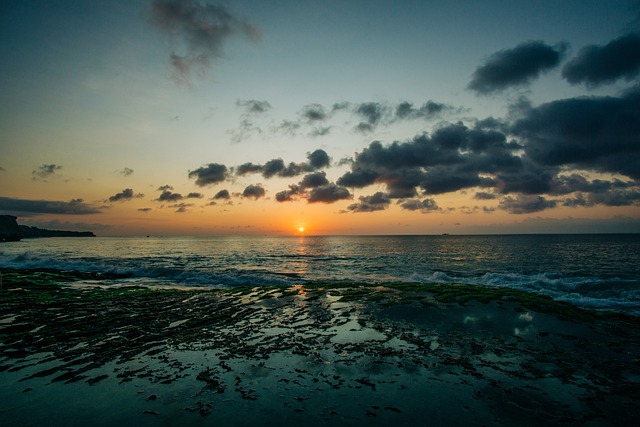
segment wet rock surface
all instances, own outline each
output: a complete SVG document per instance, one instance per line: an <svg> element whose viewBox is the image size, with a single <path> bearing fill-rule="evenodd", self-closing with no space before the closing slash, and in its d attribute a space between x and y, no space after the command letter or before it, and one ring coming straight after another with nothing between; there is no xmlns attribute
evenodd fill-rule
<svg viewBox="0 0 640 427"><path fill-rule="evenodd" d="M585 311L539 296L500 289L445 285L392 284L381 286L350 284L322 284L219 290L154 289L135 287L96 287L102 278L83 273L3 271L4 286L0 294L0 419L3 425L49 424L68 425L70 413L77 424L109 425L126 420L140 424L196 425L217 422L238 425L324 424L373 425L393 424L474 425L617 425L632 424L640 415L640 325L634 317Z"/></svg>

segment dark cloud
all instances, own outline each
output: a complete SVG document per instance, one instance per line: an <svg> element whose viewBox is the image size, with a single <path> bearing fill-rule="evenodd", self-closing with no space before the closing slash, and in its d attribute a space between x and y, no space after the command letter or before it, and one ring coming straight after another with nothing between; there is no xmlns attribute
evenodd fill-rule
<svg viewBox="0 0 640 427"><path fill-rule="evenodd" d="M640 34L632 33L615 39L603 46L592 45L584 47L577 55L562 68L562 75L570 84L578 84L582 83L592 87L613 82L621 78L630 80L640 74Z"/></svg>
<svg viewBox="0 0 640 427"><path fill-rule="evenodd" d="M326 173L322 172L317 172L305 175L299 184L298 187L302 189L314 188L322 186L329 184L329 182L326 177Z"/></svg>
<svg viewBox="0 0 640 427"><path fill-rule="evenodd" d="M413 211L419 211L423 213L428 213L440 210L435 200L429 198L424 200L414 199L408 200L401 203L400 205L403 209Z"/></svg>
<svg viewBox="0 0 640 427"><path fill-rule="evenodd" d="M302 118L306 121L311 122L316 122L328 120L329 114L323 106L319 104L311 104L303 107L300 114Z"/></svg>
<svg viewBox="0 0 640 427"><path fill-rule="evenodd" d="M495 194L486 192L476 192L476 193L474 196L475 199L480 200L492 200L497 198L497 196Z"/></svg>
<svg viewBox="0 0 640 427"><path fill-rule="evenodd" d="M445 104L439 103L429 100L419 108L415 108L411 102L400 102L395 108L395 116L397 120L416 119L421 119L437 117L444 112L453 109Z"/></svg>
<svg viewBox="0 0 640 427"><path fill-rule="evenodd" d="M358 131L365 132L371 131L380 123L384 116L388 114L388 106L375 102L368 102L366 103L361 103L354 108L354 113L363 121L358 124L356 128Z"/></svg>
<svg viewBox="0 0 640 427"><path fill-rule="evenodd" d="M215 184L225 181L228 175L228 171L226 166L221 164L214 163L210 163L205 167L201 167L188 173L189 178L196 178L195 184L202 187L205 186Z"/></svg>
<svg viewBox="0 0 640 427"><path fill-rule="evenodd" d="M136 209L139 211L143 212L147 212L152 211L152 208L144 207L146 208L142 208Z"/></svg>
<svg viewBox="0 0 640 427"><path fill-rule="evenodd" d="M326 185L314 188L309 192L308 201L310 203L332 203L341 200L351 199L353 197L346 188L340 186L332 183Z"/></svg>
<svg viewBox="0 0 640 427"><path fill-rule="evenodd" d="M254 173L258 173L262 171L263 167L260 165L255 164L250 162L248 162L236 167L235 171L237 175L244 175Z"/></svg>
<svg viewBox="0 0 640 427"><path fill-rule="evenodd" d="M242 196L247 198L258 199L265 196L266 193L263 187L259 185L248 185L244 190L242 194Z"/></svg>
<svg viewBox="0 0 640 427"><path fill-rule="evenodd" d="M228 190L224 189L219 191L213 196L213 200L229 200L230 198L230 194Z"/></svg>
<svg viewBox="0 0 640 427"><path fill-rule="evenodd" d="M204 196L204 195L198 192L189 192L185 198L189 199L190 198L198 198L196 199L203 198Z"/></svg>
<svg viewBox="0 0 640 427"><path fill-rule="evenodd" d="M6 169L0 166L0 172L6 171Z"/></svg>
<svg viewBox="0 0 640 427"><path fill-rule="evenodd" d="M298 186L294 185L290 185L288 190L284 190L276 193L275 197L276 201L281 202L293 201L297 200L297 196L305 193Z"/></svg>
<svg viewBox="0 0 640 427"><path fill-rule="evenodd" d="M536 212L555 207L557 203L555 200L549 200L541 196L531 195L520 195L515 198L511 197L505 197L500 201L499 208L514 214L524 214Z"/></svg>
<svg viewBox="0 0 640 427"><path fill-rule="evenodd" d="M16 216L31 216L28 214L58 214L81 215L95 214L100 213L99 209L93 206L84 203L83 199L73 199L69 202L61 201L33 200L28 200L0 197L0 211L2 211L16 214Z"/></svg>
<svg viewBox="0 0 640 427"><path fill-rule="evenodd" d="M248 163L243 164L235 168L236 175L244 175L252 173L261 173L265 179L271 178L275 176L284 177L293 177L298 176L304 173L315 171L322 168L330 166L331 159L323 149L318 149L307 155L308 162L298 163L290 162L287 166L282 158L273 159L268 161L263 165Z"/></svg>
<svg viewBox="0 0 640 427"><path fill-rule="evenodd" d="M158 187L157 191L162 191L171 190L175 189L170 185L164 185L159 187Z"/></svg>
<svg viewBox="0 0 640 427"><path fill-rule="evenodd" d="M276 159L273 159L266 162L262 169L262 173L265 178L270 178L281 173L285 169L285 165L284 161L280 158Z"/></svg>
<svg viewBox="0 0 640 427"><path fill-rule="evenodd" d="M565 199L563 205L573 207L583 206L590 207L598 205L613 206L623 206L640 205L640 192L638 189L626 190L615 189L606 191L590 193L591 194L577 193L575 196Z"/></svg>
<svg viewBox="0 0 640 427"><path fill-rule="evenodd" d="M182 194L178 193L174 193L168 190L164 190L160 195L156 201L165 202L174 202L182 200L185 198Z"/></svg>
<svg viewBox="0 0 640 427"><path fill-rule="evenodd" d="M536 108L529 108L522 111L520 119L516 120L512 127L512 132L522 140L527 157L543 166L572 166L604 172L614 172L640 180L640 91L636 89L618 97L569 98L543 104Z"/></svg>
<svg viewBox="0 0 640 427"><path fill-rule="evenodd" d="M62 166L54 164L43 164L36 169L32 171L32 179L38 181L36 180L41 180L46 182L47 179L56 174L56 171L62 170Z"/></svg>
<svg viewBox="0 0 640 427"><path fill-rule="evenodd" d="M139 194L135 194L133 190L134 189L128 188L126 189L125 189L121 192L117 193L114 195L109 197L108 200L110 202L117 202L126 201L130 200L134 198L139 198L144 197L144 195L140 193Z"/></svg>
<svg viewBox="0 0 640 427"><path fill-rule="evenodd" d="M395 142L386 146L378 141L373 142L356 157L349 171L337 180L337 184L349 187L361 188L377 183L383 183L387 185L388 194L394 198L415 197L417 188L421 188L430 194L439 194L478 186L490 187L496 183L486 175L502 172L523 170L522 159L515 154L521 147L508 141L504 133L490 129L470 128L461 123L440 126L431 136L424 134L404 142Z"/></svg>
<svg viewBox="0 0 640 427"><path fill-rule="evenodd" d="M347 210L354 212L371 212L384 210L388 207L392 200L384 193L380 192L376 192L375 194L368 196L359 196L359 203L352 204L347 207Z"/></svg>
<svg viewBox="0 0 640 427"><path fill-rule="evenodd" d="M237 35L244 35L254 40L259 40L261 36L260 31L254 24L233 15L225 6L191 0L154 0L151 5L150 22L155 26L169 35L175 43L185 48L181 53L172 52L170 59L176 82L189 84L194 73L201 75L205 74L210 68L213 61L222 57L224 43L230 38Z"/></svg>
<svg viewBox="0 0 640 427"><path fill-rule="evenodd" d="M321 169L330 166L331 162L331 158L329 156L323 149L318 149L308 154L307 159L308 157L308 163L312 169Z"/></svg>
<svg viewBox="0 0 640 427"><path fill-rule="evenodd" d="M129 176L133 174L134 172L134 170L130 168L126 167L119 171L119 173L124 176Z"/></svg>
<svg viewBox="0 0 640 427"><path fill-rule="evenodd" d="M529 41L519 44L515 48L499 51L490 56L486 62L475 70L468 88L482 95L498 92L510 87L526 84L538 77L541 73L556 67L560 62L567 48L565 44L551 46L541 41Z"/></svg>

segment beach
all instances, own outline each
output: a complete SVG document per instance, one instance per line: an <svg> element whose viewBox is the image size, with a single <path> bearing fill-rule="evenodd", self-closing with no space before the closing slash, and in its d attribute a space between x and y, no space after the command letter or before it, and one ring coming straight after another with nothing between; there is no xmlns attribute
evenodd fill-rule
<svg viewBox="0 0 640 427"><path fill-rule="evenodd" d="M107 277L100 273L2 269L3 288L0 292L0 418L3 425L282 425L421 425L427 421L432 425L631 425L640 415L640 329L636 316L587 310L543 296L512 289L467 285L404 283L319 283L221 289L100 285Z"/></svg>

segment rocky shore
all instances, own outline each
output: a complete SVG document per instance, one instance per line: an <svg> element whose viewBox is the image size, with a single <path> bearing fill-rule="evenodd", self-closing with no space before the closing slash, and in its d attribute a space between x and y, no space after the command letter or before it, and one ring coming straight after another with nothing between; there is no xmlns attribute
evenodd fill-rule
<svg viewBox="0 0 640 427"><path fill-rule="evenodd" d="M426 419L432 425L631 425L640 415L640 323L636 317L588 311L538 295L486 287L397 283L379 286L342 283L214 290L157 289L129 286L100 287L103 276L88 273L4 270L0 301L0 425L113 425L118 423L141 425L283 425L423 425Z"/></svg>

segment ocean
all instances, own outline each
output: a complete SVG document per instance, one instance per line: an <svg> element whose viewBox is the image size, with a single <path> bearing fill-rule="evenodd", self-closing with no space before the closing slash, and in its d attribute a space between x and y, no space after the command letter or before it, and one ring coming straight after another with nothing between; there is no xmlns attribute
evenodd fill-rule
<svg viewBox="0 0 640 427"><path fill-rule="evenodd" d="M0 245L0 268L69 270L111 274L97 284L112 286L127 285L217 287L287 285L323 282L362 282L371 283L400 282L468 284L513 288L548 295L556 300L567 301L582 307L611 310L640 315L640 235L636 234L594 235L386 236L215 237L161 238L67 238L30 239Z"/></svg>

